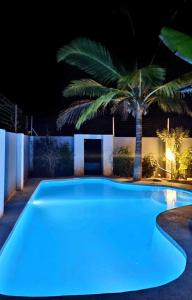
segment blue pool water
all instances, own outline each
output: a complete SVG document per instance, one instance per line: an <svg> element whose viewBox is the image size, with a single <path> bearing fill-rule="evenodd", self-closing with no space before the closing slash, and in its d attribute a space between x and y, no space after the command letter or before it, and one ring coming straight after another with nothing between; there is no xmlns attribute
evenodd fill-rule
<svg viewBox="0 0 192 300"><path fill-rule="evenodd" d="M156 224L156 218L159 213L172 208L192 204L192 196L189 192L162 187L118 183L107 179L71 179L59 181L43 181L36 190L28 203L1 252L0 259L0 294L15 296L42 296L75 295L122 292L143 289L163 285L177 278L184 271L186 263L186 257L182 249L158 228Z"/></svg>

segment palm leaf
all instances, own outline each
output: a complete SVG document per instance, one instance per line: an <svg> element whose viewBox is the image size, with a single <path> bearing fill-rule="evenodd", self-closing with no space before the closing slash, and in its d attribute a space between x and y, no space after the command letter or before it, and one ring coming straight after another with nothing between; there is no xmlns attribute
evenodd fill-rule
<svg viewBox="0 0 192 300"><path fill-rule="evenodd" d="M118 82L119 87L123 88L127 88L129 87L133 88L140 85L140 83L144 90L145 86L149 87L153 87L163 83L164 82L166 74L166 70L165 69L155 65L149 65L149 66L139 69L137 69L130 73L126 75L121 77Z"/></svg>
<svg viewBox="0 0 192 300"><path fill-rule="evenodd" d="M73 40L69 45L65 46L58 51L57 58L58 62L63 61L67 62L67 63L77 67L82 70L91 75L102 82L108 83L114 81L118 80L120 78L120 74L116 67L114 66L109 52L100 44L85 38L78 38Z"/></svg>
<svg viewBox="0 0 192 300"><path fill-rule="evenodd" d="M120 101L115 101L115 102L111 109L111 113L113 114L117 114L121 116L122 120L127 120L128 116L131 112L133 107L129 102L128 99L124 99Z"/></svg>
<svg viewBox="0 0 192 300"><path fill-rule="evenodd" d="M100 96L109 92L113 90L112 89L104 86L97 82L91 79L84 79L80 80L75 80L70 83L65 89L63 93L64 96L67 97L72 97L77 96L81 97L85 96L89 96L90 98L95 97L100 97Z"/></svg>
<svg viewBox="0 0 192 300"><path fill-rule="evenodd" d="M58 117L57 120L57 129L61 129L65 123L70 124L77 122L78 118L79 120L80 115L92 102L89 100L80 100L82 101L77 101L72 104L69 108L60 112Z"/></svg>
<svg viewBox="0 0 192 300"><path fill-rule="evenodd" d="M191 64L192 64L192 37L188 35L170 28L167 27L163 27L160 34L160 38L169 49L176 55L187 62Z"/></svg>
<svg viewBox="0 0 192 300"><path fill-rule="evenodd" d="M192 117L192 112L191 110L184 99L182 99L178 96L177 96L173 99L174 98L169 98L161 96L157 98L157 103L160 108L165 112L171 112L181 114L186 114Z"/></svg>
<svg viewBox="0 0 192 300"><path fill-rule="evenodd" d="M93 101L92 102L81 114L76 124L76 128L79 129L84 122L93 118L98 112L101 108L104 109L105 109L108 104L113 101L114 96L118 93L116 92L110 92L107 94L103 95L97 99Z"/></svg>
<svg viewBox="0 0 192 300"><path fill-rule="evenodd" d="M161 96L171 98L175 97L176 94L180 92L180 90L181 90L188 86L192 84L192 73L190 72L183 75L179 78L175 80L173 80L163 85L159 86L151 92L145 97L144 102L151 102L150 98L156 96Z"/></svg>

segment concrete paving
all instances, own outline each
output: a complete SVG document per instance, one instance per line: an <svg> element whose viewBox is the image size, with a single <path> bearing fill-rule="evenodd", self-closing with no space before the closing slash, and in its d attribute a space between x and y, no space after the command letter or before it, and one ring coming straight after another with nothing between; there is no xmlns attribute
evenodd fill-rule
<svg viewBox="0 0 192 300"><path fill-rule="evenodd" d="M119 293L115 294L110 294L79 296L44 297L42 298L38 297L34 299L52 299L75 300L192 300L192 206L187 206L185 207L177 208L163 213L158 216L157 221L160 226L163 229L179 243L185 251L187 255L187 265L185 271L178 279L160 287L132 292ZM3 217L0 221L0 247L2 247L9 234L35 188L37 186L41 179L29 179L25 187L23 192L17 192L13 197L10 202L7 203L5 207L5 213ZM166 181L158 183L153 181L146 180L140 183L146 183L176 186L192 190L192 185L188 186L184 184L167 183ZM13 297L0 295L0 300L15 299L31 299L26 297ZM126 181L125 179L121 179L121 181Z"/></svg>

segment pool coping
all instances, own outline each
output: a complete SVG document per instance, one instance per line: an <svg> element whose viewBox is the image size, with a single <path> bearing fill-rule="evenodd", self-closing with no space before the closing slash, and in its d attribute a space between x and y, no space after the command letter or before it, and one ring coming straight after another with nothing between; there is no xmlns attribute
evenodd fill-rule
<svg viewBox="0 0 192 300"><path fill-rule="evenodd" d="M187 262L185 271L181 274L178 278L171 282L161 286L142 290L119 293L99 294L90 295L72 296L39 297L24 297L8 296L0 295L0 299L19 299L47 299L80 300L127 300L154 300L158 299L165 300L163 299L169 300L174 299L192 300L192 251L191 247L192 243L192 229L189 227L192 226L190 223L192 219L192 205L187 205L187 206L176 208L163 212L157 216L157 227L159 227L162 232L176 242L184 251L187 255ZM139 182L135 183L131 182L124 182L117 180L114 178L107 178L110 180L127 184L127 183L151 186L168 187L173 189L182 190L192 193L190 189L181 187L177 187L169 184L147 183Z"/></svg>

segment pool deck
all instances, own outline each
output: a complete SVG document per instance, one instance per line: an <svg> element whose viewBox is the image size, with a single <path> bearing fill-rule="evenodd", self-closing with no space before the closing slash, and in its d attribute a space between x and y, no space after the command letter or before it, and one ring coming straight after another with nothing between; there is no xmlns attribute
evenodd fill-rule
<svg viewBox="0 0 192 300"><path fill-rule="evenodd" d="M192 300L192 204L191 206L187 206L170 210L160 214L157 219L158 224L175 240L180 244L187 254L187 263L185 271L178 279L160 287L131 292L112 294L108 294L84 296L70 296L52 297L34 298L37 299L52 299L75 300L173 300ZM0 221L0 248L1 248L30 197L36 187L41 180L37 178L30 178L27 182L23 191L21 192L17 192L5 206L5 212L3 217ZM143 183L159 185L168 185L174 187L178 187L190 190L192 191L192 185L172 183L164 181L160 182L157 182L146 180L135 184ZM35 299L33 298L4 296L0 295L0 300L15 299ZM121 178L117 180L125 182L128 180Z"/></svg>

